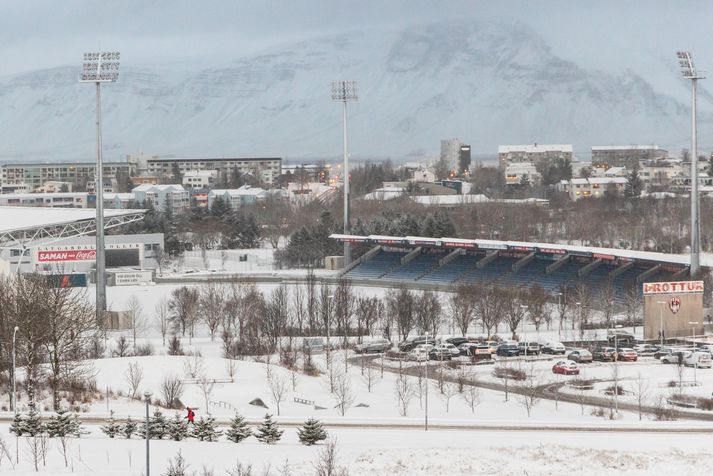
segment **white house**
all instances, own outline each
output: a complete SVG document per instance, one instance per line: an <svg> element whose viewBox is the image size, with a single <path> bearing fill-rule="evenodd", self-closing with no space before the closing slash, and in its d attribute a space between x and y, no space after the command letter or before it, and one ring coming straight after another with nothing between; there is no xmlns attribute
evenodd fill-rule
<svg viewBox="0 0 713 476"><path fill-rule="evenodd" d="M189 209L190 205L189 192L184 189L182 185L177 184L157 185L144 184L134 188L132 191L137 202L150 204L159 209L165 210L169 209L174 213L180 213Z"/></svg>
<svg viewBox="0 0 713 476"><path fill-rule="evenodd" d="M183 174L182 183L184 188L193 189L199 189L210 188L215 182L215 180L218 176L218 171L214 170L188 170Z"/></svg>
<svg viewBox="0 0 713 476"><path fill-rule="evenodd" d="M258 187L252 187L248 185L244 185L236 189L219 189L211 190L208 194L208 208L212 207L215 199L219 197L223 199L232 209L236 210L243 206L252 204L266 200L271 194L267 191Z"/></svg>
<svg viewBox="0 0 713 476"><path fill-rule="evenodd" d="M576 178L569 180L563 180L557 185L558 190L568 194L572 200L577 200L581 198L598 197L603 196L606 191L613 191L617 193L623 193L628 179L621 177L596 177L594 178Z"/></svg>

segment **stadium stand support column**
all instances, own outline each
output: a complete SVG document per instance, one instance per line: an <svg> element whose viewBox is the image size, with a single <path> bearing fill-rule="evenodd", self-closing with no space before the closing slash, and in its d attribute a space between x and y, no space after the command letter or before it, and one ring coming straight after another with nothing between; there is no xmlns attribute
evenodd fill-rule
<svg viewBox="0 0 713 476"><path fill-rule="evenodd" d="M338 274L340 277L347 273L354 268L360 264L370 259L375 255L381 250L381 246L376 246L368 251L356 260L354 260L342 269Z"/></svg>
<svg viewBox="0 0 713 476"><path fill-rule="evenodd" d="M498 255L498 251L496 250L489 253L483 258L477 262L476 267L477 269L481 269L496 259L497 259Z"/></svg>
<svg viewBox="0 0 713 476"><path fill-rule="evenodd" d="M438 266L442 266L447 264L451 262L459 256L466 253L463 249L456 249L447 255L443 258L439 260L438 265Z"/></svg>
<svg viewBox="0 0 713 476"><path fill-rule="evenodd" d="M570 254L566 254L553 263L547 266L545 275L546 274L550 274L557 270L567 263L570 259Z"/></svg>
<svg viewBox="0 0 713 476"><path fill-rule="evenodd" d="M656 265L640 274L637 276L636 281L639 284L645 282L646 279L651 276L658 272L661 268L662 267L659 263L659 265Z"/></svg>
<svg viewBox="0 0 713 476"><path fill-rule="evenodd" d="M535 253L533 252L526 256L516 262L512 265L512 270L513 272L517 272L535 258Z"/></svg>
<svg viewBox="0 0 713 476"><path fill-rule="evenodd" d="M582 277L585 276L597 268L603 263L603 259L596 259L596 260L585 266L581 268L578 272L578 277Z"/></svg>
<svg viewBox="0 0 713 476"><path fill-rule="evenodd" d="M675 273L671 276L671 279L674 280L686 277L689 277L690 273L690 268L688 267L684 267L679 271Z"/></svg>
<svg viewBox="0 0 713 476"><path fill-rule="evenodd" d="M402 265L408 263L414 259L421 254L422 248L420 247L416 247L415 249L407 254L401 258L400 262Z"/></svg>
<svg viewBox="0 0 713 476"><path fill-rule="evenodd" d="M609 273L609 278L614 278L618 276L632 268L634 266L634 262L632 261L630 262L625 264L613 270Z"/></svg>

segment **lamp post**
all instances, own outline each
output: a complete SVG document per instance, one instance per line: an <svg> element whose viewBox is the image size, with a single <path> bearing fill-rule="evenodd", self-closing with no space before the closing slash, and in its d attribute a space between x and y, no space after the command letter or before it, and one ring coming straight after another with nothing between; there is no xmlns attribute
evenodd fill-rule
<svg viewBox="0 0 713 476"><path fill-rule="evenodd" d="M580 346L582 343L583 338L582 319L582 311L581 302L576 302L575 304L578 308L579 312L580 330Z"/></svg>
<svg viewBox="0 0 713 476"><path fill-rule="evenodd" d="M669 304L665 301L657 301L657 304L661 305L660 310L660 325L659 329L660 339L660 347L663 347L664 343L664 337L663 316L663 306Z"/></svg>
<svg viewBox="0 0 713 476"><path fill-rule="evenodd" d="M425 427L425 431L428 431L428 388L429 384L428 379L428 369L429 357L427 353L425 364L425 421L424 419ZM428 343L429 333L425 331L426 343Z"/></svg>
<svg viewBox="0 0 713 476"><path fill-rule="evenodd" d="M83 68L79 81L81 83L94 83L96 87L96 131L97 141L95 177L96 209L96 316L97 324L102 326L103 314L106 309L106 286L104 240L103 191L102 133L101 126L101 84L114 82L118 80L120 52L91 52L84 54Z"/></svg>
<svg viewBox="0 0 713 476"><path fill-rule="evenodd" d="M682 74L685 79L691 80L691 198L691 240L690 273L692 277L696 275L699 269L700 235L699 196L698 189L698 164L697 143L696 96L697 84L697 80L706 78L702 73L696 70L692 58L691 53L687 51L678 51L677 55Z"/></svg>
<svg viewBox="0 0 713 476"><path fill-rule="evenodd" d="M619 393L618 384L618 362L619 358L618 347L618 334L615 329L622 328L622 325L615 325L613 330L615 345L614 373L614 396L615 410L618 414L618 391Z"/></svg>
<svg viewBox="0 0 713 476"><path fill-rule="evenodd" d="M145 425L145 433L146 455L146 476L150 476L150 449L149 445L150 437L149 410L150 400L152 393L147 391L144 394L146 404Z"/></svg>
<svg viewBox="0 0 713 476"><path fill-rule="evenodd" d="M345 236L350 233L350 181L349 172L348 149L347 114L347 102L358 100L356 81L350 80L337 80L332 82L331 87L331 96L333 101L343 102L343 157L344 165L342 173L344 186L343 190L344 194L344 223L343 228ZM351 262L351 255L350 244L346 239L344 242L344 265L345 267Z"/></svg>
<svg viewBox="0 0 713 476"><path fill-rule="evenodd" d="M17 411L16 392L16 335L20 327L15 326L13 330L12 345L12 366L13 370L12 375L12 394L11 403L12 409L15 415L19 412Z"/></svg>
<svg viewBox="0 0 713 476"><path fill-rule="evenodd" d="M523 325L523 336L525 343L525 352L524 354L526 358L527 356L527 352L528 344L527 339L526 322L524 322ZM521 303L520 308L523 309L523 314L527 312L528 306L526 305L522 305Z"/></svg>
<svg viewBox="0 0 713 476"><path fill-rule="evenodd" d="M563 293L559 292L554 293L558 298L558 312L561 308L561 298L562 300ZM558 338L561 342L562 321L562 317L564 317L561 315L559 321L558 334Z"/></svg>
<svg viewBox="0 0 713 476"><path fill-rule="evenodd" d="M698 360L696 356L692 355L695 351L695 326L699 324L699 322L697 321L689 321L688 324L692 326L692 351L691 355L694 359L694 384L697 385L697 364Z"/></svg>

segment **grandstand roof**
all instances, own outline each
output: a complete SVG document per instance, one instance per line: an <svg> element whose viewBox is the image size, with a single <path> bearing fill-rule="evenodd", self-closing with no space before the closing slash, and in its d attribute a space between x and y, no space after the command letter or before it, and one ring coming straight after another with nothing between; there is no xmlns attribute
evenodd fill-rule
<svg viewBox="0 0 713 476"><path fill-rule="evenodd" d="M554 152L566 152L573 153L573 148L571 144L530 144L528 145L498 145L498 153L509 153L516 152L531 153Z"/></svg>
<svg viewBox="0 0 713 476"><path fill-rule="evenodd" d="M39 240L46 242L68 237L93 233L96 229L96 211L92 209L25 207L0 207L0 247L27 247L28 243ZM146 211L142 210L104 210L105 228L109 228L141 219Z"/></svg>
<svg viewBox="0 0 713 476"><path fill-rule="evenodd" d="M686 255L678 255L653 252L572 245L511 241L487 240L477 239L473 240L443 237L439 238L404 236L405 237L376 235L363 236L359 235L331 234L330 238L342 241L364 242L378 244L414 246L425 246L449 248L461 248L491 250L510 250L590 256L607 260L644 261L673 264L685 267L690 264L690 257ZM713 266L713 259L704 259L704 266Z"/></svg>

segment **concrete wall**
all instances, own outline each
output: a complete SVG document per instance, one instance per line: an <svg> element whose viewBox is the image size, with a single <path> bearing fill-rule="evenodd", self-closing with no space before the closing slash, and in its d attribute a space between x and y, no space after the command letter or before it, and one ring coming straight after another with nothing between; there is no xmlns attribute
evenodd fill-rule
<svg viewBox="0 0 713 476"><path fill-rule="evenodd" d="M672 292L668 293L644 294L644 339L659 339L662 324L665 338L687 337L693 334L700 335L704 334L703 303L703 293L693 293ZM698 322L698 325L692 325L688 322Z"/></svg>

